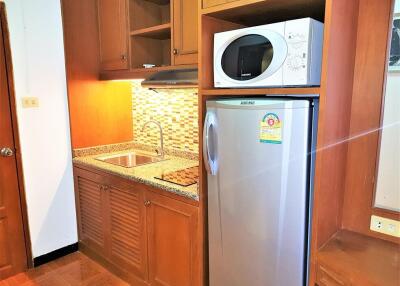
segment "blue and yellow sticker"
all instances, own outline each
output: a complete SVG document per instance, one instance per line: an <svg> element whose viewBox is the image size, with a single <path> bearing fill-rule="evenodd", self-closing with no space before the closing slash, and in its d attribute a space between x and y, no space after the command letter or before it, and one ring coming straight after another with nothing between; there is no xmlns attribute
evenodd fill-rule
<svg viewBox="0 0 400 286"><path fill-rule="evenodd" d="M281 144L282 142L282 123L278 116L274 113L267 113L263 118L261 122L260 123L260 143Z"/></svg>

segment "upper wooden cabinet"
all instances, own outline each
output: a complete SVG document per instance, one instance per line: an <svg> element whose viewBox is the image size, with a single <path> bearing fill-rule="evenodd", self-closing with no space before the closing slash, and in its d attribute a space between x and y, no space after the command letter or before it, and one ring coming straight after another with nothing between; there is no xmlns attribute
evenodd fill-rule
<svg viewBox="0 0 400 286"><path fill-rule="evenodd" d="M198 42L198 4L197 0L98 0L98 13L101 61L101 79L142 78L153 72L169 69L175 66L183 67L186 65L192 67L197 64ZM146 64L155 65L149 69L143 69Z"/></svg>
<svg viewBox="0 0 400 286"><path fill-rule="evenodd" d="M129 68L128 41L128 9L126 0L97 0L98 10L99 37L100 49L100 66L102 71L113 70L123 70Z"/></svg>
<svg viewBox="0 0 400 286"><path fill-rule="evenodd" d="M228 3L228 2L232 2L237 1L239 0L202 0L202 8L206 8L215 6Z"/></svg>
<svg viewBox="0 0 400 286"><path fill-rule="evenodd" d="M197 0L173 0L173 50L172 48L173 56L173 65L192 64L197 63L198 41L198 20L198 7Z"/></svg>

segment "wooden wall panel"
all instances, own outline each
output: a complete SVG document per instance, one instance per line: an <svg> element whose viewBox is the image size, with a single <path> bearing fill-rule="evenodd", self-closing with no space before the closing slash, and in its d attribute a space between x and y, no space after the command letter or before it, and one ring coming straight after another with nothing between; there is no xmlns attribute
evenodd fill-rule
<svg viewBox="0 0 400 286"><path fill-rule="evenodd" d="M321 87L317 150L316 160L315 189L315 203L314 216L316 220L314 225L318 231L314 237L318 247L322 246L340 227L340 219L344 186L347 149L347 144L346 140L348 136L350 121L351 99L352 93L356 35L357 27L358 1L330 0L326 5L325 33Z"/></svg>
<svg viewBox="0 0 400 286"><path fill-rule="evenodd" d="M311 265L309 285L314 285L316 265L316 257L318 249L332 237L341 227L342 204L344 195L345 177L348 144L346 140L349 134L351 102L353 83L354 64L356 49L358 5L360 1L334 0L326 0L324 36L324 42L320 102L315 173L315 178L311 241Z"/></svg>
<svg viewBox="0 0 400 286"><path fill-rule="evenodd" d="M62 0L66 62L71 127L72 147L76 148L130 141L133 137L131 90L129 82L102 82L98 81L99 69L99 48L96 0Z"/></svg>
<svg viewBox="0 0 400 286"><path fill-rule="evenodd" d="M392 1L370 0L362 0L360 4L360 11L358 25L358 31L357 50L351 116L350 137L354 137L349 143L345 195L343 209L343 228L376 237L399 242L400 240L389 236L385 236L369 230L370 216L374 214L392 218L399 219L399 214L373 209L373 202L375 185L376 165L379 137L378 129L381 122L381 110L384 90L389 28L391 24L390 17L393 5Z"/></svg>

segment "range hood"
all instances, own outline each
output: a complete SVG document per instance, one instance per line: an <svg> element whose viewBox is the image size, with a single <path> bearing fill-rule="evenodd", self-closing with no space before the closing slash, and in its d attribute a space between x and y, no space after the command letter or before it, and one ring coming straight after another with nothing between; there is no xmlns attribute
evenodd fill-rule
<svg viewBox="0 0 400 286"><path fill-rule="evenodd" d="M198 88L198 69L177 69L175 70L171 70L161 71L154 74L147 78L141 83L142 87L154 89L166 89L189 88Z"/></svg>

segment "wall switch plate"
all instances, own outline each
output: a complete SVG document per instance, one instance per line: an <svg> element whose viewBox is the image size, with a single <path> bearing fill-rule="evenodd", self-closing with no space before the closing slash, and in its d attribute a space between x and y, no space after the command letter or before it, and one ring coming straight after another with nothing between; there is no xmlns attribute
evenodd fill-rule
<svg viewBox="0 0 400 286"><path fill-rule="evenodd" d="M39 98L37 97L22 97L22 107L25 108L38 108L39 106Z"/></svg>
<svg viewBox="0 0 400 286"><path fill-rule="evenodd" d="M400 221L384 218L373 215L371 217L370 230L382 233L388 235L398 237L400 237Z"/></svg>

